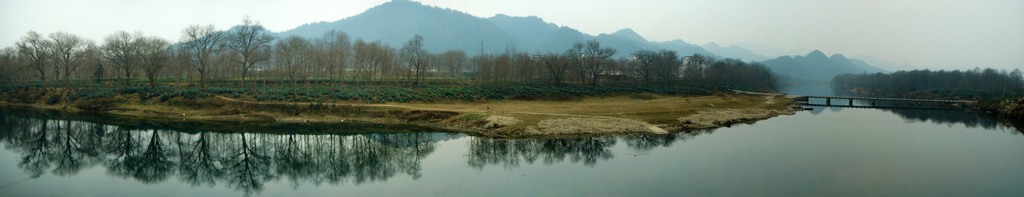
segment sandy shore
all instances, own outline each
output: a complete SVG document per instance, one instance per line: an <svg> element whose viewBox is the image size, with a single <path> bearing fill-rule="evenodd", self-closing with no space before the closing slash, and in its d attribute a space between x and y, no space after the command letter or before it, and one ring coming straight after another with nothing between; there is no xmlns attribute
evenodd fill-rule
<svg viewBox="0 0 1024 197"><path fill-rule="evenodd" d="M790 104L782 105L772 108L764 108L764 106L772 105L780 100L791 101L781 96L760 96L765 100L761 104L746 108L733 108L715 107L712 103L698 109L693 109L696 113L677 117L676 121L653 124L641 120L614 116L557 115L551 115L554 117L545 117L533 124L510 117L501 115L492 115L486 118L485 128L493 128L493 130L486 129L478 132L489 136L506 137L564 136L585 135L632 134L636 133L651 134L668 134L677 132L726 127L736 124L751 123L782 115L792 115L803 108ZM525 127L525 129L510 129L502 132L501 127L516 127L514 126Z"/></svg>

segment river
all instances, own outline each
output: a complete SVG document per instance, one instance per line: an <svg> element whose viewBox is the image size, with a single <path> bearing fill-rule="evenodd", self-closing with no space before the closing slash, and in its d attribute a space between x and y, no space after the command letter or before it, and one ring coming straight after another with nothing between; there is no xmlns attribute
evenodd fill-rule
<svg viewBox="0 0 1024 197"><path fill-rule="evenodd" d="M140 123L100 123L65 114L17 109L0 109L0 196L461 196L896 196L1024 196L1024 137L1020 131L970 113L959 111L820 108L749 124L663 136L634 135L559 139L493 139L446 133L396 132L359 132L383 125L360 125L344 131L300 132L248 130L230 131L180 130Z"/></svg>

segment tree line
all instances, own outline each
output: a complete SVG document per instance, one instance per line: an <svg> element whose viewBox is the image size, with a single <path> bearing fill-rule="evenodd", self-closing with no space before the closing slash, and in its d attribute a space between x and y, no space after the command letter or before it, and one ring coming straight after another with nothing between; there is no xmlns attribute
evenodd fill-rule
<svg viewBox="0 0 1024 197"><path fill-rule="evenodd" d="M34 31L29 32L13 46L0 50L0 83L7 84L45 83L62 82L64 87L74 87L72 81L92 81L101 82L116 79L121 86L128 86L145 79L154 91L159 86L193 84L205 88L212 81L231 81L244 89L286 84L297 86L302 84L384 84L397 81L418 84L425 82L450 81L479 84L523 82L536 82L560 85L569 83L584 85L624 84L661 85L711 85L765 91L777 89L777 78L764 65L731 59L718 60L698 54L682 57L671 50L643 50L634 52L627 58L611 58L619 51L602 45L595 40L576 43L562 53L526 53L509 46L504 52L469 55L464 51L452 50L437 54L423 50L423 37L416 35L398 49L380 41L353 40L345 32L332 30L317 38L289 37L277 38L258 22L246 17L240 25L222 31L211 25L191 25L182 29L179 41L175 42L137 32L133 33L121 31L108 35L100 44L67 32L54 32L45 37Z"/></svg>
<svg viewBox="0 0 1024 197"><path fill-rule="evenodd" d="M866 93L896 96L907 96L911 94L928 94L918 96L939 97L957 97L961 99L974 99L978 97L1014 97L1024 95L1024 78L1020 69L1015 69L1009 72L990 68L976 68L964 71L956 70L950 71L942 70L934 71L925 69L924 70L899 71L889 74L878 73L870 74L848 74L835 76L832 82L834 87L846 90L857 88Z"/></svg>

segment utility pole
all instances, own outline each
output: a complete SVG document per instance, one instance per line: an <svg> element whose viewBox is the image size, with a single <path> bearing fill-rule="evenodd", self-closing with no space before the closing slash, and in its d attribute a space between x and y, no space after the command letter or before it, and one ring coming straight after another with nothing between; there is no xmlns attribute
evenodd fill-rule
<svg viewBox="0 0 1024 197"><path fill-rule="evenodd" d="M484 46L484 42L485 41L481 40L480 45L480 51L478 55L483 55L485 52Z"/></svg>
<svg viewBox="0 0 1024 197"><path fill-rule="evenodd" d="M1004 86L1001 97L1005 97L1006 85L1005 83Z"/></svg>

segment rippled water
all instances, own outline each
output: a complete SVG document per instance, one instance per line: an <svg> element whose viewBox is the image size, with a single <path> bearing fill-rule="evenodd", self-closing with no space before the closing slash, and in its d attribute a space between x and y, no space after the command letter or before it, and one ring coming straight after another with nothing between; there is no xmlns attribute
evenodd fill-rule
<svg viewBox="0 0 1024 197"><path fill-rule="evenodd" d="M424 133L416 128L363 125L278 126L273 130L208 128L182 130L175 126L188 123L112 122L107 118L89 119L90 115L72 115L7 109L0 112L0 196L402 196L672 196L679 195L722 196L1024 196L1024 156L1024 138L1020 131L963 111L817 108L813 111L733 127L660 136L637 135L557 139L503 140L444 133ZM381 132L390 130L419 132Z"/></svg>

